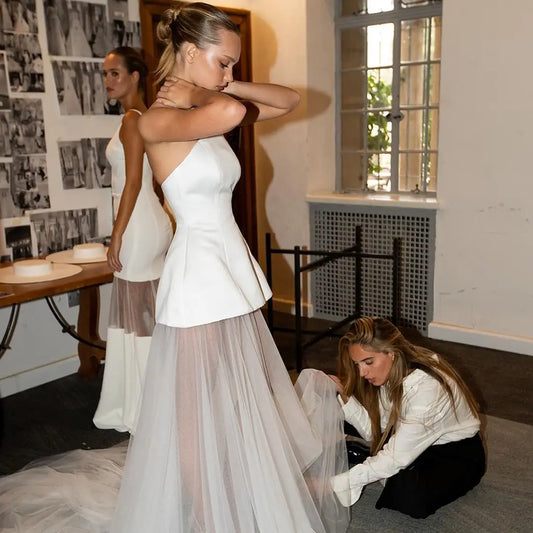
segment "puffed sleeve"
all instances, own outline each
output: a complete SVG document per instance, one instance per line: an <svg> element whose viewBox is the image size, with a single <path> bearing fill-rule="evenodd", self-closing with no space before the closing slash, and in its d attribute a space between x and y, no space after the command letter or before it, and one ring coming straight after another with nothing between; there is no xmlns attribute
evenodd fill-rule
<svg viewBox="0 0 533 533"><path fill-rule="evenodd" d="M371 422L367 411L352 395L349 399L348 402L344 403L339 394L337 397L343 411L345 420L356 429L363 439L367 441L371 440Z"/></svg>

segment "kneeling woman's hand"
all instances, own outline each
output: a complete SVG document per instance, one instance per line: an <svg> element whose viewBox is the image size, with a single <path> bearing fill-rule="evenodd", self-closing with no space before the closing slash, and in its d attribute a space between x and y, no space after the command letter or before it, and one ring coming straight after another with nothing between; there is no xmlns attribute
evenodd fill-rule
<svg viewBox="0 0 533 533"><path fill-rule="evenodd" d="M336 385L338 393L341 397L344 403L348 403L348 397L344 395L344 386L341 381L339 377L335 375L332 375L328 374L328 377L334 381Z"/></svg>

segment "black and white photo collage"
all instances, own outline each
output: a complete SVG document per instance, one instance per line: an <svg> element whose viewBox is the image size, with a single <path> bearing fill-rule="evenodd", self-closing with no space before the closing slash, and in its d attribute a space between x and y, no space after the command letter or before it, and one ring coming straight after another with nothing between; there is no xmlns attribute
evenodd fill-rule
<svg viewBox="0 0 533 533"><path fill-rule="evenodd" d="M72 115L121 114L120 102L107 100L102 75L102 60L109 51L119 46L131 46L140 49L140 23L129 20L127 0L109 0L106 5L79 1L61 0L44 0L48 50L52 60L53 73L61 115Z"/></svg>
<svg viewBox="0 0 533 533"><path fill-rule="evenodd" d="M120 46L141 47L140 22L129 20L128 0L88 1L64 0L0 0L0 262L50 253L98 238L98 211L97 207L69 210L52 210L54 202L50 197L47 155L59 159L59 176L54 175L63 190L108 188L111 184L110 171L104 152L110 138L81 138L77 140L58 140L47 147L43 100L53 86L52 98L57 98L59 114L71 116L118 115L122 112L120 102L107 99L102 72L103 59L110 49ZM45 31L46 35L39 35L39 23ZM45 73L52 73L52 80L44 79ZM43 68L43 57L51 68ZM37 19L44 16L44 24Z"/></svg>

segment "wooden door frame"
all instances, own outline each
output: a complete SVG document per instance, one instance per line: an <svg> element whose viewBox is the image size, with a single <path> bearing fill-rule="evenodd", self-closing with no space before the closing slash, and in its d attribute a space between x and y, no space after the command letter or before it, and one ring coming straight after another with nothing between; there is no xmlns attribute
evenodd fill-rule
<svg viewBox="0 0 533 533"><path fill-rule="evenodd" d="M241 178L233 193L233 209L236 220L254 256L258 257L257 217L256 204L254 141L254 134L253 125L243 127L231 132L232 146L241 164ZM145 91L147 105L151 105L155 98L156 90L152 74L156 69L159 58L159 53L156 47L156 40L154 19L161 15L163 11L172 6L184 2L171 2L167 0L140 0L139 3L143 52L150 71ZM224 11L239 25L241 36L241 57L238 65L239 71L238 78L243 81L252 81L251 52L251 16L249 10L219 7Z"/></svg>

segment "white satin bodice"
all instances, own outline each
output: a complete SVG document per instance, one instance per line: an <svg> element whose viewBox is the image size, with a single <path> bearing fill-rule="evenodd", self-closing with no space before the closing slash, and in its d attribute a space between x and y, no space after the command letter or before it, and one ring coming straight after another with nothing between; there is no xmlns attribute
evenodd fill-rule
<svg viewBox="0 0 533 533"><path fill-rule="evenodd" d="M158 279L163 268L165 255L172 237L172 229L170 221L154 191L152 171L145 153L143 161L142 185L122 239L122 244L120 252L120 260L123 266L121 271L115 273L115 277L132 281L146 281ZM116 218L118 211L123 190L126 183L125 155L124 148L119 136L121 126L119 126L108 144L106 151L106 156L111 166L111 183L114 218ZM139 110L133 110L140 114Z"/></svg>
<svg viewBox="0 0 533 533"><path fill-rule="evenodd" d="M240 166L237 158L224 138L224 136L198 140L185 160L167 177L162 186L166 198L176 218L177 230L168 252L158 291L156 310L157 321L166 325L176 327L189 327L213 322L246 314L260 308L271 295L270 289L262 272L241 234L232 214L232 192L240 176Z"/></svg>

